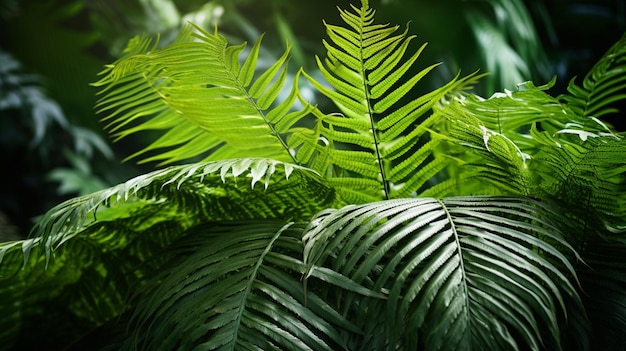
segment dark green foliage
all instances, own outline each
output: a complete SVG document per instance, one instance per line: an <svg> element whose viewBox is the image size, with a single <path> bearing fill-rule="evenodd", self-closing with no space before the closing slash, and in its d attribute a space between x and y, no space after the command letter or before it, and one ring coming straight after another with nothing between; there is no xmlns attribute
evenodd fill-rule
<svg viewBox="0 0 626 351"><path fill-rule="evenodd" d="M339 12L344 24L327 24L326 58L316 58L326 84L301 70L290 88L286 78L289 49L272 65L257 71L261 39L248 50L245 44L231 46L223 36L189 25L173 43L159 49L148 37L132 39L124 56L102 72L98 107L115 137L156 129L162 136L136 155L165 163L200 160L139 176L117 186L64 202L43 215L28 240L0 244L0 295L6 318L0 320L0 339L6 347L123 349L454 350L620 350L625 342L617 336L624 328L626 163L625 135L601 120L602 112L624 98L622 56L626 49L620 41L583 81L583 88L570 83L570 96L552 97L548 92L554 81L539 87L529 82L486 99L468 92L479 76L458 77L423 95L414 91L437 65L414 71L424 45L415 54L407 50L413 37L393 26L377 24L367 0ZM310 103L300 93L305 80L337 106L334 112ZM49 332L72 340L64 345Z"/></svg>

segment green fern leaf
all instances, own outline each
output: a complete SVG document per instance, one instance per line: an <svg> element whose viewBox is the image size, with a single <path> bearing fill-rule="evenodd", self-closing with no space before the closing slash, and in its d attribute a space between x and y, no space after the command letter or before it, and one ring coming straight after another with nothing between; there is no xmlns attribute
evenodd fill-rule
<svg viewBox="0 0 626 351"><path fill-rule="evenodd" d="M462 79L455 78L444 86L418 98L411 98L410 93L437 64L428 67L416 73L411 72L425 45L407 58L407 52L410 42L416 37L407 35L408 29L397 35L398 26L374 24L374 12L364 0L361 8L352 6L353 12L340 9L340 15L348 27L325 24L330 42L324 41L328 56L323 60L317 57L318 67L331 88L315 80L309 75L305 74L314 87L333 101L340 110L340 114L325 114L318 110L312 111L317 120L313 131L299 133L289 139L289 144L296 152L297 160L325 175L333 175L331 182L349 202L358 203L388 198L405 197L421 193L423 185L442 169L436 165L429 167L429 163L442 164L446 159L434 160L431 155L437 141L430 139L428 129L434 122L430 117L432 107L442 98L472 81L472 76ZM416 162L411 164L413 169L430 170L427 172L408 172L403 169L407 163ZM337 183L333 179L349 179L352 183ZM412 158L413 154L427 155ZM356 179L368 179L364 182Z"/></svg>
<svg viewBox="0 0 626 351"><path fill-rule="evenodd" d="M330 205L334 200L334 191L324 185L315 172L299 166L270 159L233 159L228 160L169 167L134 178L122 184L87 195L71 199L56 206L39 219L32 231L33 241L25 242L23 246L0 251L0 263L8 253L17 254L20 250L27 260L32 250L38 247L44 251L47 263L51 259L53 252L78 233L94 224L113 218L142 218L141 211L164 222L173 220L183 228L209 220L240 220L258 218L306 218L317 212L321 206ZM188 212L177 212L178 206ZM162 206L163 202L167 202L169 206ZM158 215L152 211L162 211ZM223 201L228 196L228 202Z"/></svg>
<svg viewBox="0 0 626 351"><path fill-rule="evenodd" d="M147 147L128 158L134 158L152 151L162 151L155 155L144 158L142 162L161 161L165 164L198 157L204 160L214 160L241 157L266 157L284 161L293 161L283 135L303 114L292 114L286 118L297 97L297 82L287 100L277 103L277 98L286 80L289 49L272 65L254 79L262 36L253 46L244 62L240 64L239 57L247 45L228 46L225 38L216 33L210 34L198 27L187 25L175 42L163 48L150 47L150 39L133 39L125 56L102 72L103 78L93 85L103 88L97 106L99 114L109 113L104 119L110 122L107 127L117 140L141 131L152 130L167 131L160 138ZM280 122L279 129L274 126Z"/></svg>
<svg viewBox="0 0 626 351"><path fill-rule="evenodd" d="M557 198L571 206L571 211L585 217L592 215L599 216L604 220L604 224L615 232L626 232L626 165L624 161L626 146L626 141L615 136L599 136L595 135L584 141L579 140L578 136L554 138L544 132L533 131L536 139L542 143L541 152L538 153L532 168L533 173L539 178L540 191L550 198Z"/></svg>
<svg viewBox="0 0 626 351"><path fill-rule="evenodd" d="M446 122L437 126L439 139L450 141L440 145L437 151L441 157L454 158L460 167L456 170L453 163L449 163L450 176L464 182L463 188L450 188L449 191L456 194L491 194L526 195L537 194L535 173L537 169L544 168L546 173L559 172L556 168L563 167L554 162L550 167L535 156L546 148L559 147L559 140L566 144L567 136L575 135L579 141L597 137L619 139L606 124L597 119L582 116L545 92L554 85L554 80L543 86L536 86L529 82L520 85L518 90L497 93L487 99L474 95L455 97L437 106L437 111L445 117ZM540 128L544 134L533 133ZM486 186L485 181L491 186Z"/></svg>
<svg viewBox="0 0 626 351"><path fill-rule="evenodd" d="M624 72L626 65L625 61L626 53L626 36L623 36L618 42L614 44L592 68L583 80L583 85L579 86L575 84L575 77L570 81L567 89L569 94L564 94L559 97L568 104L568 106L582 116L588 117L601 118L605 115L618 112L615 104L620 101L626 99L626 75Z"/></svg>

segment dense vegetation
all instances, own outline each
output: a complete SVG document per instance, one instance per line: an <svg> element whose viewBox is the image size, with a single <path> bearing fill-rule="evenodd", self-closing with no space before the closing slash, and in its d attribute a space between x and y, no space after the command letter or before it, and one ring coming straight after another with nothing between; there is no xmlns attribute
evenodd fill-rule
<svg viewBox="0 0 626 351"><path fill-rule="evenodd" d="M291 46L269 65L259 66L263 36L251 44L232 45L219 32L188 24L173 42L163 46L150 36L133 37L121 58L101 72L97 108L114 140L147 131L158 138L129 157L168 166L106 189L71 199L51 209L39 220L28 239L0 244L0 298L5 317L0 323L1 344L11 348L193 349L244 348L273 349L488 349L493 350L622 349L626 343L624 328L626 193L626 136L605 120L624 99L626 39L614 44L584 78L570 80L566 95L549 95L556 79L540 86L527 82L484 98L471 91L485 77L478 74L458 75L431 89L427 79L440 65L423 61L424 44L414 51L412 29L380 23L366 0L361 5L338 9L342 23L326 23L325 56L315 58L319 74L289 70ZM313 103L302 95L304 85L326 98Z"/></svg>

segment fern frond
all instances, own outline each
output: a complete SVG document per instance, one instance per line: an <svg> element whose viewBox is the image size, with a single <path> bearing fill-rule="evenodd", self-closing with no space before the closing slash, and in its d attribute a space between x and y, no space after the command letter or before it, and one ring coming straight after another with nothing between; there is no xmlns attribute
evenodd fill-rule
<svg viewBox="0 0 626 351"><path fill-rule="evenodd" d="M558 141L547 136L551 135L558 139L559 136L576 135L580 141L595 137L619 138L606 124L595 118L589 118L578 114L545 92L554 85L554 80L545 85L536 86L530 82L519 85L518 90L496 93L487 99L474 95L466 95L450 99L437 106L437 111L445 117L446 122L438 125L439 138L450 142L440 145L438 150L442 157L455 157L460 167L457 173L450 176L465 180L462 190L466 194L502 194L536 195L536 180L532 170L546 166L541 160L533 158L545 148L557 146ZM538 129L542 129L544 138L534 132ZM461 189L457 188L450 190L458 195ZM492 187L485 187L484 181L488 182ZM546 170L547 174L558 170ZM454 167L449 167L448 171L453 172ZM560 167L555 163L550 167Z"/></svg>
<svg viewBox="0 0 626 351"><path fill-rule="evenodd" d="M592 133L588 139L581 141L577 135L568 137L564 136L557 138L552 137L544 132L533 131L534 136L542 145L531 170L539 178L538 183L541 191L549 198L556 198L569 205L572 212L584 216L600 216L611 230L617 232L626 232L626 164L625 160L626 140L611 136L600 136Z"/></svg>
<svg viewBox="0 0 626 351"><path fill-rule="evenodd" d="M35 247L41 247L45 252L46 260L50 259L53 252L73 236L93 223L106 222L110 217L120 220L127 218L140 219L142 211L162 221L174 220L184 228L208 220L239 220L257 218L306 218L319 210L320 206L329 205L334 199L333 190L322 184L315 172L299 166L270 159L233 159L228 160L169 167L134 178L122 184L87 195L72 199L58 205L41 217L34 227L31 236L40 239L28 246L24 245L22 250L26 258ZM160 211L157 216L152 210ZM0 254L0 263L4 257ZM227 197L229 201L221 201Z"/></svg>
<svg viewBox="0 0 626 351"><path fill-rule="evenodd" d="M160 161L164 164L200 157L204 160L214 160L242 157L266 157L284 161L293 161L282 134L296 121L293 117L284 121L296 99L297 82L286 100L278 103L277 98L286 80L289 49L272 65L255 78L255 72L262 36L253 46L242 65L238 58L246 47L246 43L236 46L229 46L225 38L217 33L212 34L192 25L187 25L174 43L163 48L150 47L148 39L134 39L127 50L127 55L102 71L103 78L93 85L101 88L97 109L109 123L107 128L117 140L138 132L149 130L167 131L157 141L128 158L138 157L152 151L161 151L157 155L143 158L143 162ZM275 126L281 122L279 130Z"/></svg>
<svg viewBox="0 0 626 351"><path fill-rule="evenodd" d="M345 207L341 209L324 212L314 219L305 235L305 262L309 267L320 266L327 267L371 289L388 295L387 300L375 299L344 293L336 296L333 301L365 331L365 338L355 341L363 349L394 349L401 345L409 349L471 350L475 349L494 350L539 349L541 344L559 348L559 315L582 312L574 308L570 311L565 301L572 299L582 306L575 288L575 275L572 263L578 257L555 226L558 219L550 208L526 198L461 197L438 200L426 198L393 200Z"/></svg>
<svg viewBox="0 0 626 351"><path fill-rule="evenodd" d="M374 24L374 12L364 0L360 9L352 6L353 12L340 9L340 14L347 27L325 24L330 41L323 41L328 53L325 59L317 57L318 67L331 88L305 74L313 86L336 104L340 113L330 114L314 111L317 121L313 131L307 134L299 133L289 144L296 152L297 160L317 170L322 174L332 174L338 178L355 180L354 186L347 188L341 183L333 183L349 202L358 203L380 199L411 196L422 191L420 186L437 174L441 167L428 167L430 162L444 162L430 157L410 157L417 153L431 156L436 142L426 143L429 139L428 127L432 125L431 109L440 99L471 81L472 77L461 79L455 78L447 84L420 97L412 97L410 93L438 63L414 73L415 65L425 45L414 53L408 54L410 43L416 37L408 34L408 29L398 34L398 26ZM405 172L400 169L410 162L413 169L430 169L429 173ZM344 152L335 152L330 149L350 150L346 154L352 153L352 157L343 157ZM367 184L356 184L356 179L366 179L372 181Z"/></svg>
<svg viewBox="0 0 626 351"><path fill-rule="evenodd" d="M538 125L543 130L554 133L567 128L574 128L591 132L599 132L610 133L608 126L596 119L591 119L579 114L569 106L561 103L558 99L549 95L547 91L554 86L556 80L554 79L544 85L536 86L531 82L520 83L515 91L497 92L487 99L470 94L447 101L443 109L447 119L453 121L468 115L478 120L488 129L496 133L504 134L523 150L528 153L533 147L533 143L529 139L529 131L533 125Z"/></svg>
<svg viewBox="0 0 626 351"><path fill-rule="evenodd" d="M581 86L576 85L574 77L569 83L567 90L569 94L563 94L559 97L570 106L569 107L581 116L599 118L609 114L619 112L616 107L616 103L626 99L626 74L624 73L626 66L626 34L606 52L599 61L595 64L584 78Z"/></svg>

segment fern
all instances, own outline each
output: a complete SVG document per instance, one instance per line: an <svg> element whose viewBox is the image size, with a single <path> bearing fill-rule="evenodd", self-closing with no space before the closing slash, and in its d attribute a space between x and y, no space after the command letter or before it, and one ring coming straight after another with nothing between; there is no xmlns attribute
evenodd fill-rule
<svg viewBox="0 0 626 351"><path fill-rule="evenodd" d="M292 162L312 168L327 177L349 203L415 195L424 191L425 183L443 170L446 158L433 158L432 151L439 141L429 137L428 129L436 118L429 113L431 109L443 96L470 83L478 77L455 78L442 87L417 98L410 98L411 90L439 64L432 65L416 73L411 72L425 45L406 59L413 36L408 36L407 31L395 35L398 26L374 25L374 12L365 1L361 8L352 7L356 13L340 10L342 17L350 29L326 24L332 44L325 42L329 54L324 63L318 58L319 69L333 89L315 81L309 74L303 73L315 87L339 106L340 113L326 114L304 101L305 109L294 111L293 106L298 95L298 74L288 97L279 104L276 99L286 80L288 49L278 61L254 80L254 71L261 40L257 41L240 67L238 56L246 45L228 46L224 38L216 33L211 35L198 28L186 27L175 44L159 49L148 40L135 38L127 50L129 54L103 72L105 76L96 85L102 87L105 94L99 101L100 112L114 111L105 120L112 120L108 127L118 139L145 129L169 130L163 136L131 158L150 151L166 149L157 155L146 158L144 162L158 160L168 163L201 156L206 160L227 159L243 154L253 157L267 157ZM312 115L316 124L311 129L299 127L298 122ZM412 172L414 165L421 165L422 172Z"/></svg>
<svg viewBox="0 0 626 351"><path fill-rule="evenodd" d="M429 137L428 129L433 123L434 116L429 113L433 105L447 94L468 84L472 78L454 79L447 84L417 98L411 97L410 93L437 64L432 65L416 73L411 72L424 47L406 57L411 41L416 37L407 35L408 29L397 35L398 26L380 25L374 22L375 13L365 0L361 8L353 7L354 13L339 9L341 17L345 22L347 27L325 24L331 42L323 42L328 51L325 60L317 58L318 66L324 77L332 89L316 81L310 75L304 74L314 86L338 106L339 113L326 114L315 110L316 124L312 130L300 130L289 138L290 147L298 149L298 160L317 170L331 182L349 202L355 203L415 195L423 191L422 187L444 167L446 159L432 157L432 152L438 141Z"/></svg>
<svg viewBox="0 0 626 351"><path fill-rule="evenodd" d="M88 228L113 219L140 220L136 211L140 209L152 219L147 222L135 222L134 229L141 232L143 226L153 226L156 220L166 222L175 219L183 229L208 220L242 220L256 218L305 218L313 214L318 205L309 206L313 197L328 205L334 201L334 191L320 183L318 177L314 172L298 166L269 159L235 159L171 167L134 178L120 185L91 194L69 200L48 211L33 228L32 239L22 245L5 247L0 252L0 263L9 252L22 251L27 262L33 249L39 247L44 251L47 262L51 259L53 252L78 232L88 229L96 234L97 230ZM108 238L104 236L98 239L107 242ZM229 199L228 204L221 201L225 197ZM307 188L311 191L307 194L301 192ZM261 182L264 187L254 186ZM238 208L234 213L231 208ZM270 182L272 187L268 190Z"/></svg>
<svg viewBox="0 0 626 351"><path fill-rule="evenodd" d="M166 164L197 158L205 161L163 168L102 191L65 201L41 217L28 240L0 244L0 299L5 317L0 322L0 344L16 348L61 340L83 340L72 349L106 347L118 349L313 349L317 350L446 349L526 350L584 348L586 342L595 346L583 303L603 301L602 311L617 311L606 329L622 331L624 286L624 193L623 136L598 119L580 111L577 98L565 103L548 95L552 82L540 87L530 83L485 99L463 91L479 76L456 77L440 88L418 97L414 89L437 65L418 70L415 66L424 47L408 55L414 37L394 26L376 24L368 1L339 12L346 26L328 25L327 58L316 60L327 85L300 70L284 100L279 101L286 79L289 48L271 67L256 73L261 38L241 61L246 45L229 46L224 37L188 24L174 44L162 48L145 38L133 38L124 57L106 69L97 85L102 88L98 108L110 122L107 128L118 138L153 129L164 132L159 139L135 155ZM338 111L328 113L302 99L298 85L300 75L338 106ZM599 111L623 95L600 84L585 87L589 96L605 91L583 111ZM598 69L592 80L602 82L603 75L620 71ZM16 334L26 331L42 337L22 340ZM93 345L99 332L107 337L107 345ZM581 334L577 345L566 342Z"/></svg>
<svg viewBox="0 0 626 351"><path fill-rule="evenodd" d="M593 137L581 143L559 139L560 147L555 147L554 142L544 135L541 141L546 143L537 157L537 165L533 167L536 174L541 179L539 183L542 190L551 196L570 203L576 206L585 206L574 211L582 210L581 215L594 211L594 216L600 216L606 220L606 224L614 227L616 231L626 232L626 175L626 165L623 160L626 141L622 139Z"/></svg>
<svg viewBox="0 0 626 351"><path fill-rule="evenodd" d="M151 45L151 39L137 37L130 42L126 55L101 73L104 77L93 85L103 87L98 105L98 113L110 112L105 119L110 121L107 127L117 140L139 131L156 130L167 131L160 138L144 149L129 157L136 157L151 151L162 151L153 156L144 158L143 162L158 161L169 163L199 157L203 160L216 160L233 158L243 154L253 157L267 157L285 161L293 161L282 134L305 113L291 111L291 106L296 98L296 84L290 96L279 104L274 103L286 80L289 49L272 65L255 78L255 70L262 37L253 45L244 63L240 65L239 56L247 45L229 46L225 38L217 33L211 34L194 25L187 25L181 32L175 43L163 48L157 48L157 43Z"/></svg>
<svg viewBox="0 0 626 351"><path fill-rule="evenodd" d="M571 79L567 88L568 94L563 94L559 97L579 115L591 118L601 118L608 114L619 112L617 108L612 105L616 102L626 99L626 95L624 91L626 88L626 78L623 73L626 51L624 48L626 45L626 36L623 36L618 42L614 44L592 68L584 78L582 87L575 84L575 78Z"/></svg>

